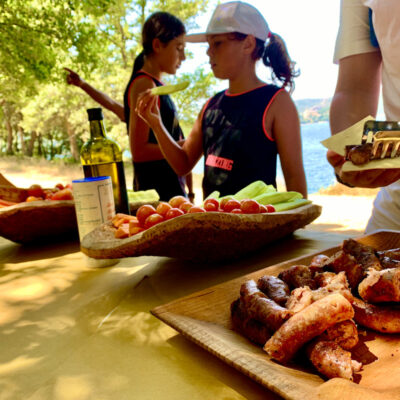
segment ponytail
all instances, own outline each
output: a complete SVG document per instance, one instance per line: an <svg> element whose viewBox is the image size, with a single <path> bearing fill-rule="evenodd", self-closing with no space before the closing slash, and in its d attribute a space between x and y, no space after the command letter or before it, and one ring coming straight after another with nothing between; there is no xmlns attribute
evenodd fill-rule
<svg viewBox="0 0 400 400"><path fill-rule="evenodd" d="M133 69L133 73L131 74L134 74L142 68L144 64L144 59L145 55L144 50L142 50L135 59L134 62Z"/></svg>
<svg viewBox="0 0 400 400"><path fill-rule="evenodd" d="M289 91L293 92L295 84L293 79L299 75L299 71L295 69L295 63L290 58L284 41L279 35L271 33L269 41L264 50L262 51L259 44L255 51L257 51L257 58L261 57L265 65L272 68L272 79L282 81L282 87L289 87ZM261 42L261 40L257 40L257 42Z"/></svg>

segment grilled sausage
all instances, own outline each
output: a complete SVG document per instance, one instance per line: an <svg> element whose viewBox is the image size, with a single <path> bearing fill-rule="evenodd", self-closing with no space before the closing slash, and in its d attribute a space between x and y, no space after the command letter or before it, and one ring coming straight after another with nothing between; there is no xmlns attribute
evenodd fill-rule
<svg viewBox="0 0 400 400"><path fill-rule="evenodd" d="M258 288L279 305L284 306L290 294L290 290L287 284L283 281L275 276L266 275L258 279L257 284Z"/></svg>

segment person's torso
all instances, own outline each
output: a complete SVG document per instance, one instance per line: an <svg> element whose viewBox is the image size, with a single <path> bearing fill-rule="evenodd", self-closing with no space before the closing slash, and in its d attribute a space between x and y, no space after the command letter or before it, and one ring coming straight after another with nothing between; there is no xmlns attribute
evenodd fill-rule
<svg viewBox="0 0 400 400"><path fill-rule="evenodd" d="M382 56L383 63L382 74L382 89L386 118L389 120L400 120L400 0L364 0L364 4L372 10L372 16L373 26Z"/></svg>
<svg viewBox="0 0 400 400"><path fill-rule="evenodd" d="M205 196L215 190L219 191L221 195L233 194L255 180L262 180L266 183L276 185L276 172L277 150L276 144L269 132L265 131L264 120L268 107L277 93L282 89L273 85L265 85L256 89L237 95L230 95L225 91L219 93L208 102L203 113L202 124L204 159L204 168L203 191Z"/></svg>
<svg viewBox="0 0 400 400"><path fill-rule="evenodd" d="M140 162L133 162L134 166L134 190L140 190L155 189L158 193L162 201L167 201L172 197L178 195L185 195L184 184L184 178L178 177L166 160L160 160ZM163 95L159 97L159 107L162 121L165 127L175 141L182 140L184 137L177 118L175 106L169 95ZM124 105L125 119L129 133L129 124L130 110L129 97L133 82L137 79L150 79L154 82L156 86L162 86L162 83L150 75L143 71L139 71L132 75L127 86L124 96ZM150 128L148 142L156 144L157 140L152 130Z"/></svg>

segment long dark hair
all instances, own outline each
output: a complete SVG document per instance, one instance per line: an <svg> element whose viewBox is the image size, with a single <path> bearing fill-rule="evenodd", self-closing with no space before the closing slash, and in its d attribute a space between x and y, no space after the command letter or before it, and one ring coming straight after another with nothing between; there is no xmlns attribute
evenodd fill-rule
<svg viewBox="0 0 400 400"><path fill-rule="evenodd" d="M181 35L186 33L184 25L177 17L167 12L155 12L148 17L143 26L142 33L142 44L143 50L135 59L133 69L133 74L142 68L144 63L144 57L151 54L153 51L153 40L157 38L164 44L168 44L172 40Z"/></svg>
<svg viewBox="0 0 400 400"><path fill-rule="evenodd" d="M299 71L295 69L295 63L290 58L285 43L281 37L275 33L271 33L268 41L266 45L261 39L256 39L256 46L252 55L253 60L262 59L265 66L272 68L272 80L274 81L278 80L282 83L282 87L288 87L290 92L293 92L295 84L293 79L300 75ZM234 39L239 40L243 40L248 36L245 34L235 32L233 35Z"/></svg>

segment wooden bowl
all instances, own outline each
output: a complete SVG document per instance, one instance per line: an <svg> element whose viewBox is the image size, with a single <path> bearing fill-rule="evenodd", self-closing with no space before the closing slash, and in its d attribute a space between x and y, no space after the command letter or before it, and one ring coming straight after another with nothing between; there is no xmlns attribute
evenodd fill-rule
<svg viewBox="0 0 400 400"><path fill-rule="evenodd" d="M51 200L42 201L24 202L8 207L0 208L0 235L12 241L25 244L34 242L55 241L63 239L73 239L78 238L78 230L74 204L73 200L56 201Z"/></svg>
<svg viewBox="0 0 400 400"><path fill-rule="evenodd" d="M188 214L183 215L156 225L140 233L125 239L115 239L114 234L114 228L109 224L104 224L86 235L81 242L81 251L93 258L116 258L147 255L158 256L165 256L189 260L210 261L235 258L261 247L273 241L283 237L308 224L317 218L321 213L321 206L309 204L293 210L267 214L235 214L215 212Z"/></svg>

